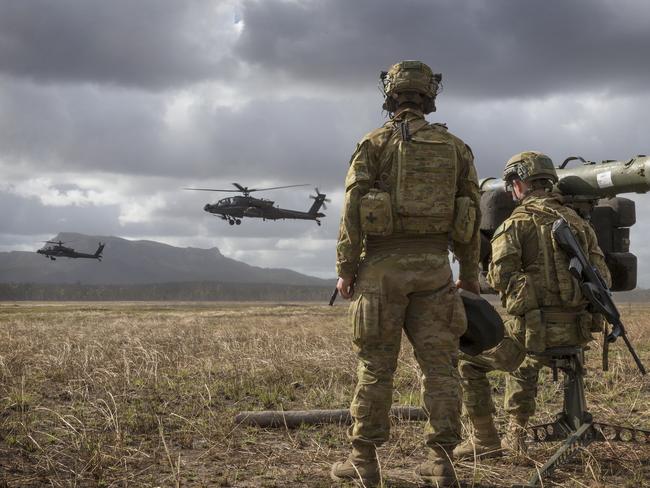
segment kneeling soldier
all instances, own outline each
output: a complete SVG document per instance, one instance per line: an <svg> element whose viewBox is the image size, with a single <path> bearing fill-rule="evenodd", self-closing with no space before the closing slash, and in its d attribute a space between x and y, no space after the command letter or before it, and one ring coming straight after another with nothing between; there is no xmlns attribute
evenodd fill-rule
<svg viewBox="0 0 650 488"><path fill-rule="evenodd" d="M567 256L554 241L551 232L552 225L559 217L566 220L589 259L609 284L610 275L591 225L570 208L563 205L558 194L551 191L558 179L555 168L550 158L538 152L528 151L513 156L506 164L503 178L513 197L519 204L508 219L496 230L492 240L492 259L487 278L488 282L500 295L502 303L510 317L506 324L507 336L498 346L474 358L461 356L460 367L465 407L474 427L474 437L456 448L455 455L460 458L501 456L503 447L518 451L525 449L525 428L529 418L534 414L539 370L548 362L535 354L555 346L585 345L592 340L592 332L601 331L601 318L586 311L588 302L575 279L569 273ZM510 417L508 433L502 445L493 420L495 409L486 373L493 370L509 371L506 382L505 408Z"/></svg>

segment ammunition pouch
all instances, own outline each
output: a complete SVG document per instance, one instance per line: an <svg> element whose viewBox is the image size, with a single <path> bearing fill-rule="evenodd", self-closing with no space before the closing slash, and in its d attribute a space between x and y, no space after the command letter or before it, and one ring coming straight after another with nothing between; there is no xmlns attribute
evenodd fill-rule
<svg viewBox="0 0 650 488"><path fill-rule="evenodd" d="M584 312L585 313L579 314L577 322L578 328L578 333L583 342L590 342L593 338L592 333L592 329L594 321L594 317L590 313Z"/></svg>
<svg viewBox="0 0 650 488"><path fill-rule="evenodd" d="M605 321L602 315L598 313L591 313L591 320L590 331L593 333L599 333L603 331L605 323Z"/></svg>
<svg viewBox="0 0 650 488"><path fill-rule="evenodd" d="M475 205L470 197L459 197L455 199L454 212L454 218L451 233L451 238L456 242L463 244L468 243L471 239L473 235L476 222L476 210Z"/></svg>
<svg viewBox="0 0 650 488"><path fill-rule="evenodd" d="M360 199L360 223L363 234L373 236L387 236L393 234L393 223L391 198L390 193L373 188Z"/></svg>

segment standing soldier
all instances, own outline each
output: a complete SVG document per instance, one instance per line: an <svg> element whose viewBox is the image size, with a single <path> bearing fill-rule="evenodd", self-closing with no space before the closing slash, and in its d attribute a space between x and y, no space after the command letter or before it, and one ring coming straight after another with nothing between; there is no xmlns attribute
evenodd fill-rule
<svg viewBox="0 0 650 488"><path fill-rule="evenodd" d="M506 164L503 177L507 187L519 204L508 219L496 230L492 240L492 259L487 278L490 285L500 294L502 303L510 317L507 323L507 337L495 348L475 358L462 357L460 363L465 406L474 427L474 437L456 448L455 455L460 458L473 457L494 457L502 455L502 445L493 421L494 406L486 373L495 369L509 371L506 382L505 408L510 417L510 425L503 446L516 452L524 451L525 428L529 418L534 414L539 370L549 362L536 354L550 347L584 345L592 340L592 333L602 329L601 317L587 312L588 302L575 279L569 273L567 256L554 241L551 232L553 223L561 217L566 220L589 259L609 284L610 275L592 227L572 209L561 204L559 195L552 193L553 184L559 181L551 158L539 152L528 151L514 155Z"/></svg>
<svg viewBox="0 0 650 488"><path fill-rule="evenodd" d="M337 248L338 289L342 297L352 300L349 311L355 349L358 355L358 383L350 407L353 424L347 433L353 448L347 460L333 464L330 476L337 481L360 480L367 486L379 483L380 475L375 449L389 438L389 411L392 402L393 382L403 329L412 345L422 373L422 400L429 417L425 438L430 458L418 468L418 474L435 486L446 487L456 483L451 462L454 448L460 441L461 390L456 366L459 338L467 328L464 310L456 286L478 293L479 213L478 183L470 148L449 132L444 124L429 124L423 116L433 111L441 77L420 61L402 61L381 75L385 96L383 108L392 115L388 122L362 139L352 157L345 183L346 190ZM455 287L447 254L450 241L460 264L460 277Z"/></svg>

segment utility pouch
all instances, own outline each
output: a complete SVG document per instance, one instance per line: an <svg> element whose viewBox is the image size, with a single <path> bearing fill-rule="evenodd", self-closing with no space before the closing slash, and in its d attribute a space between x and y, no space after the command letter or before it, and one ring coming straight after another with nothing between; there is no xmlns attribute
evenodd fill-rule
<svg viewBox="0 0 650 488"><path fill-rule="evenodd" d="M476 209L473 202L470 197L459 197L455 199L453 224L451 231L451 238L455 241L462 244L468 243L472 237L476 220Z"/></svg>
<svg viewBox="0 0 650 488"><path fill-rule="evenodd" d="M542 319L542 315L539 309L527 311L524 317L525 327L525 347L528 352L536 353L543 352L546 348L546 327Z"/></svg>
<svg viewBox="0 0 650 488"><path fill-rule="evenodd" d="M393 224L391 198L390 193L372 187L369 192L360 199L360 210L361 230L365 235L378 236L387 236L393 234Z"/></svg>
<svg viewBox="0 0 650 488"><path fill-rule="evenodd" d="M380 298L378 294L372 293L360 293L358 297L351 302L348 312L349 319L352 324L353 334L353 342L358 345L369 344L367 343L379 340L381 335L381 329L379 312L380 304Z"/></svg>
<svg viewBox="0 0 650 488"><path fill-rule="evenodd" d="M589 313L586 312L579 314L577 322L578 328L578 334L580 338L585 342L589 342L593 339L592 334L593 316Z"/></svg>
<svg viewBox="0 0 650 488"><path fill-rule="evenodd" d="M592 313L591 315L590 313L591 319L591 324L590 331L594 333L599 333L603 331L604 325L604 319L602 315L598 313Z"/></svg>

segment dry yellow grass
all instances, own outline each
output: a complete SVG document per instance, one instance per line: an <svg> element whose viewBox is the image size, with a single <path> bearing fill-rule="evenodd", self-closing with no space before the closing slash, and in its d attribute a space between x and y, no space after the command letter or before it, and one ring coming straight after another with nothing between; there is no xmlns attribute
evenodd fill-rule
<svg viewBox="0 0 650 488"><path fill-rule="evenodd" d="M347 408L353 387L355 362L343 306L293 304L149 303L4 303L0 305L0 487L61 486L315 487L331 485L328 474L330 463L346 454L345 429L340 426L306 427L294 430L263 430L233 425L233 415L240 410L330 408ZM598 349L588 353L587 397L592 412L600 421L650 427L650 380L641 378L620 343L611 350L611 372L601 373ZM650 486L650 446L594 444L546 486ZM379 450L386 479L392 487L418 487L413 468L424 459L420 424L395 424L391 442ZM504 486L527 479L533 461L505 459L481 464L464 463L456 466L469 487ZM650 322L648 306L621 306L631 336L643 360L650 366ZM418 404L418 372L408 345L404 345L395 386L395 402ZM541 385L538 421L549 420L561 404L561 384L552 383L548 374ZM543 462L554 447L538 445L531 449L531 459ZM503 378L497 375L494 384L497 396L502 396Z"/></svg>

